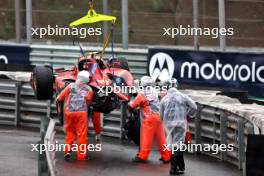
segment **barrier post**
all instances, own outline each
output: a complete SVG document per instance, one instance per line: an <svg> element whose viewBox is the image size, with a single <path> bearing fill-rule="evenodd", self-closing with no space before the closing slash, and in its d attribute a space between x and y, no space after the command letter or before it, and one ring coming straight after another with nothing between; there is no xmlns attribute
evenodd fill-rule
<svg viewBox="0 0 264 176"><path fill-rule="evenodd" d="M16 42L19 43L21 42L21 22L20 7L20 0L15 0L15 19L16 35Z"/></svg>
<svg viewBox="0 0 264 176"><path fill-rule="evenodd" d="M222 144L226 144L226 140L227 126L227 119L226 114L225 112L221 112L220 115L220 143ZM226 160L226 158L227 152L225 151L221 151L221 152L220 156L221 160Z"/></svg>
<svg viewBox="0 0 264 176"><path fill-rule="evenodd" d="M30 44L32 43L32 36L31 32L32 24L32 0L26 0L26 31L27 39L27 43Z"/></svg>
<svg viewBox="0 0 264 176"><path fill-rule="evenodd" d="M245 141L244 128L244 124L243 119L239 119L237 123L238 127L238 139L239 149L238 153L239 151L239 157L238 155L239 161L239 169L243 169L242 168L245 163Z"/></svg>
<svg viewBox="0 0 264 176"><path fill-rule="evenodd" d="M195 119L195 143L197 144L201 143L201 112L203 107L202 105L198 105L198 108Z"/></svg>
<svg viewBox="0 0 264 176"><path fill-rule="evenodd" d="M128 42L129 38L128 27L128 0L122 0L122 45L123 49L128 49Z"/></svg>
<svg viewBox="0 0 264 176"><path fill-rule="evenodd" d="M194 28L198 28L199 26L199 21L198 23L199 19L199 0L193 0L193 26ZM196 33L194 36L194 48L195 50L199 50L199 39L198 39L199 37Z"/></svg>
<svg viewBox="0 0 264 176"><path fill-rule="evenodd" d="M124 127L126 119L126 113L127 105L126 103L122 103L121 106L121 115L120 119L121 117L120 122L120 136L121 140L124 140L125 138L125 132Z"/></svg>
<svg viewBox="0 0 264 176"><path fill-rule="evenodd" d="M51 100L47 100L47 117L50 118L51 118Z"/></svg>
<svg viewBox="0 0 264 176"><path fill-rule="evenodd" d="M14 126L18 127L17 126L19 125L20 121L20 102L21 86L21 82L16 82L15 86L16 85L15 101L15 115Z"/></svg>
<svg viewBox="0 0 264 176"><path fill-rule="evenodd" d="M225 12L225 0L218 0L218 6L219 22L219 29L224 28L225 28L226 24L224 23L226 23ZM226 36L224 35L220 35L219 41L220 43L220 47L221 51L225 51L226 49Z"/></svg>
<svg viewBox="0 0 264 176"><path fill-rule="evenodd" d="M46 156L45 152L40 154L40 152L38 152L38 176L42 176L46 174L47 176L48 172L48 165L46 160ZM40 150L40 146L42 143L42 145L44 144L44 140L41 140L37 143L39 144L38 146L38 150Z"/></svg>
<svg viewBox="0 0 264 176"><path fill-rule="evenodd" d="M247 133L246 140L248 140L248 135L254 135L254 124L250 123L251 122L247 122L245 125L245 126ZM245 161L243 165L242 166L242 176L246 176L246 157L248 156L245 156ZM247 147L246 144L245 147Z"/></svg>

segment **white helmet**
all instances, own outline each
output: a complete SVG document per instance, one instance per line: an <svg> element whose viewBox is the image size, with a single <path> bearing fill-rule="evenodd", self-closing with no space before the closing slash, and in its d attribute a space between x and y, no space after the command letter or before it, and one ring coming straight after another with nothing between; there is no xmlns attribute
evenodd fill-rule
<svg viewBox="0 0 264 176"><path fill-rule="evenodd" d="M143 76L140 81L140 85L144 87L149 86L153 86L154 84L154 80L149 76Z"/></svg>
<svg viewBox="0 0 264 176"><path fill-rule="evenodd" d="M165 82L169 80L169 77L162 75L160 75L156 80L158 86L163 86L167 83Z"/></svg>
<svg viewBox="0 0 264 176"><path fill-rule="evenodd" d="M83 70L79 72L77 76L77 81L80 83L88 83L90 80L90 73L88 71L84 70Z"/></svg>

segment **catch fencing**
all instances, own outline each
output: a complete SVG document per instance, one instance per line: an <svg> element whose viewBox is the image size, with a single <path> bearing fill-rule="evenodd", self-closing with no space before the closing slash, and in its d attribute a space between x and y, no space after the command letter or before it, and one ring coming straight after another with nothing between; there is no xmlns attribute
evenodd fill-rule
<svg viewBox="0 0 264 176"><path fill-rule="evenodd" d="M197 115L189 123L191 134L192 134L194 143L209 144L234 144L235 150L231 152L221 152L213 155L206 151L205 154L227 161L241 168L244 168L245 160L246 143L248 134L253 134L255 126L250 121L243 117L229 111L211 106L206 104L198 103L199 107ZM30 84L25 82L19 82L8 80L0 80L0 123L18 126L40 127L39 126L42 117L53 117L57 119L55 104L49 101L40 101L36 100ZM76 63L79 56L81 55L78 47L60 46L32 45L32 51L30 55L30 59L31 63L36 65L49 64L53 66L54 68L59 67L71 68ZM138 78L146 74L147 60L147 49L128 49L130 50L115 49L115 55L127 58L132 73L135 78ZM119 106L121 108L114 111L109 114L105 114L102 120L103 135L112 137L123 138L123 132L122 127L124 119L121 112L123 106ZM84 51L99 51L100 47L84 47ZM54 134L52 129L48 131L46 140L51 140ZM106 53L106 57L111 56L111 52L107 48ZM92 129L92 123L88 126Z"/></svg>

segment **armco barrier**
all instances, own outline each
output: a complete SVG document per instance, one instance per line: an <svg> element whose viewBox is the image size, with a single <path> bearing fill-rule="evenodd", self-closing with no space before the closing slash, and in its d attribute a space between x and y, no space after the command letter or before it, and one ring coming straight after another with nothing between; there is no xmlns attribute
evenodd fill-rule
<svg viewBox="0 0 264 176"><path fill-rule="evenodd" d="M32 89L29 84L30 83L25 83L8 80L1 80L0 83L0 120L1 124L5 124L17 126L19 125L23 126L34 127L39 127L41 117L49 115L48 107L49 101L38 101L35 97Z"/></svg>
<svg viewBox="0 0 264 176"><path fill-rule="evenodd" d="M246 147L247 135L254 134L254 127L252 123L244 118L232 113L225 110L202 104L198 104L198 110L196 115L189 123L190 130L193 137L193 143L200 144L231 144L234 146L234 150L230 151L224 151L215 153L217 154L212 154L212 152L202 152L202 153L231 163L237 166L241 169L244 168L245 162L245 155Z"/></svg>
<svg viewBox="0 0 264 176"><path fill-rule="evenodd" d="M56 108L54 103L52 104L48 101L42 101L36 100L33 90L29 83L15 81L2 79L0 81L0 124L17 126L34 127L39 127L42 117L49 117L51 116L58 120L57 115ZM119 111L113 111L110 116L105 114L103 130L104 128L103 134L113 137L120 137L120 115ZM89 123L89 128L93 129L92 123Z"/></svg>
<svg viewBox="0 0 264 176"><path fill-rule="evenodd" d="M81 56L79 47L73 46L56 46L36 45L32 45L31 48L32 48L32 52L30 54L30 62L33 64L43 64L47 63L52 65L54 68L59 67L72 68L74 63L76 63L78 58ZM128 50L118 49L119 48L115 49L115 55L125 57L129 62L129 66L135 78L138 78L146 74L147 59L147 50L145 49L130 49ZM99 52L101 48L102 47L83 47L84 52ZM110 49L106 49L106 51L104 57L107 58L111 57Z"/></svg>

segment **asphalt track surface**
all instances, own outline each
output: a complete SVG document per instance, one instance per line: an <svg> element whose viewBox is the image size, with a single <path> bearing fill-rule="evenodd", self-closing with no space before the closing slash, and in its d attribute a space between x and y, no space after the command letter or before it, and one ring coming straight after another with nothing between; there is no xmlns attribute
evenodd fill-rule
<svg viewBox="0 0 264 176"><path fill-rule="evenodd" d="M149 176L168 176L170 165L161 163L158 159L160 156L155 147L149 158L149 162L144 164L131 163L131 158L136 154L137 148L136 146L129 144L121 144L119 140L108 138L104 138L102 145L102 152L89 152L90 159L87 161L76 161L76 155L73 155L70 161L63 161L63 152L57 152L56 171L58 176L136 176L140 175ZM7 128L0 125L0 176L13 176L17 175L22 176L36 176L38 167L37 162L37 152L31 152L32 147L31 144L36 144L39 140L39 131L35 130L12 128L14 127ZM186 171L184 176L238 176L242 174L236 167L212 158L205 156L190 154L185 154ZM61 144L63 141L63 134L58 134L57 139ZM90 137L92 143L93 136Z"/></svg>

